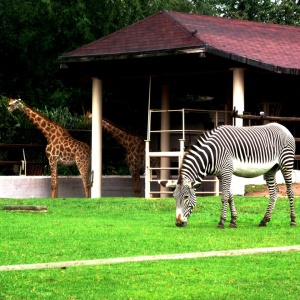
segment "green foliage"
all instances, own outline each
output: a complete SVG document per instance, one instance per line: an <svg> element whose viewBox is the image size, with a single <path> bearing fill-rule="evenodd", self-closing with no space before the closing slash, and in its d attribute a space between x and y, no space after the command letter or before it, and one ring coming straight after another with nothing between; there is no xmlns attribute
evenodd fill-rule
<svg viewBox="0 0 300 300"><path fill-rule="evenodd" d="M86 82L77 82L78 78L65 78L61 72L57 57L145 18L164 9L178 11L211 15L220 15L226 17L293 25L299 25L299 5L295 1L289 0L282 1L276 0L257 1L211 0L175 0L171 1L157 0L74 0L67 1L49 0L27 1L21 0L0 0L0 95L20 97L31 106L50 113L49 118L54 117L69 129L85 129L85 124L81 121L84 111L91 108L91 88ZM105 116L109 115L115 117L110 119L130 131L139 130L138 134L145 135L146 123L144 119L146 112L137 90L140 83L136 80L130 88L127 81L124 94L124 87L120 87L120 92L104 92ZM0 143L45 143L44 138L21 114L15 113L12 118L7 112L2 98L0 105L3 112L0 128ZM116 112L115 107L119 107L121 102L123 109ZM128 119L128 113L134 116ZM146 86L142 91L148 91ZM144 116L139 121L138 116Z"/></svg>
<svg viewBox="0 0 300 300"><path fill-rule="evenodd" d="M78 0L66 1L48 0L28 1L14 0L9 2L5 0L0 0L0 30L1 34L0 43L0 78L1 94L17 96L23 99L30 99L32 106L41 107L45 101L50 102L50 106L56 107L60 105L70 107L71 111L80 111L82 106L89 100L87 96L90 92L83 91L73 80L71 88L67 80L61 76L58 63L58 56L63 54L127 26L163 9L208 13L212 11L210 1L194 1L178 0L174 1L156 0L115 0Z"/></svg>
<svg viewBox="0 0 300 300"><path fill-rule="evenodd" d="M44 205L49 209L49 213L37 213L6 211L0 210L1 228L2 232L0 246L0 265L7 265L87 260L123 257L212 251L299 245L299 227L289 227L289 205L287 199L278 199L272 220L267 227L262 228L257 226L265 210L268 198L236 197L235 201L239 216L238 228L221 230L216 228L221 208L221 197L201 197L187 227L178 229L174 223L175 206L174 199L163 199L155 200L124 198L76 199L0 199L0 205ZM0 272L0 297L4 299L179 299L295 299L295 295L299 294L299 272L297 267L300 256L299 252L191 259L117 264L69 268ZM296 212L300 209L300 202L296 198L295 205Z"/></svg>
<svg viewBox="0 0 300 300"><path fill-rule="evenodd" d="M9 143L20 144L25 143L30 144L41 144L45 143L45 139L43 136L29 120L20 111L16 111L12 113L9 112L7 108L8 104L8 97L1 96L0 102L1 116L2 118L0 127L2 131L2 135L0 137L0 143L4 143L9 144Z"/></svg>
<svg viewBox="0 0 300 300"><path fill-rule="evenodd" d="M79 115L76 113L72 114L69 110L68 107L64 107L60 106L56 108L50 108L46 105L43 110L37 109L39 112L47 117L53 122L69 130L75 129L80 130L78 129L91 130L91 122L88 121L85 117L85 115Z"/></svg>
<svg viewBox="0 0 300 300"><path fill-rule="evenodd" d="M278 24L291 25L300 26L300 4L293 0L283 0L285 1L277 0L263 0L259 1L253 0L243 0L239 1L233 0L230 1L226 0L220 0L217 9L220 15L224 17L231 18L254 21L264 22Z"/></svg>
<svg viewBox="0 0 300 300"><path fill-rule="evenodd" d="M244 0L240 1L210 0L176 0L172 1L158 0L75 0L69 1L47 0L28 1L16 0L11 1L0 0L0 66L0 93L7 96L11 95L20 97L25 100L30 99L31 105L42 108L46 100L50 107L67 106L70 110L79 113L90 99L90 91L82 88L76 81L63 78L58 65L58 56L73 50L81 46L107 35L164 9L171 10L212 15L220 15L226 17L293 25L299 25L299 6L293 0L277 1L268 0L264 1Z"/></svg>
<svg viewBox="0 0 300 300"><path fill-rule="evenodd" d="M8 98L2 96L0 99L0 105L2 120L0 127L0 143L7 144L25 144L46 145L46 140L42 133L25 117L23 113L17 110L10 114L7 109ZM50 108L47 105L43 110L37 109L39 112L47 117L55 123L62 126L67 129L76 130L75 133L71 131L71 135L78 139L90 144L91 136L89 130L91 130L91 123L87 121L84 115L72 114L67 107ZM20 161L23 157L22 148L1 148L0 155L0 160L7 161ZM48 161L45 155L45 148L38 148L30 149L30 148L25 151L27 161L44 162ZM59 167L59 175L78 175L79 173L76 166L72 167ZM13 175L12 166L1 166L0 175Z"/></svg>

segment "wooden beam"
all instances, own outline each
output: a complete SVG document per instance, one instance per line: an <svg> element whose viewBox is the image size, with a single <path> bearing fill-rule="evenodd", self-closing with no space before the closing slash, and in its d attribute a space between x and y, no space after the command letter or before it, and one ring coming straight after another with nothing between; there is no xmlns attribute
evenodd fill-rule
<svg viewBox="0 0 300 300"><path fill-rule="evenodd" d="M44 212L48 211L46 207L47 206L43 206L27 205L7 205L3 207L3 210L9 210L26 211Z"/></svg>
<svg viewBox="0 0 300 300"><path fill-rule="evenodd" d="M253 120L266 120L273 121L290 122L300 122L300 118L294 117L286 117L268 116L264 116L246 115L236 114L235 117L238 118ZM233 115L234 117L234 114Z"/></svg>

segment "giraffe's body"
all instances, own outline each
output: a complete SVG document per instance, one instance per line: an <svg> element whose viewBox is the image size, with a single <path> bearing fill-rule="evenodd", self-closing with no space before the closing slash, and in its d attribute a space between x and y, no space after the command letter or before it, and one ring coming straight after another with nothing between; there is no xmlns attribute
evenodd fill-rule
<svg viewBox="0 0 300 300"><path fill-rule="evenodd" d="M9 99L9 108L10 113L16 109L20 109L27 117L43 134L47 140L46 153L48 159L51 172L51 180L52 198L57 198L58 194L58 171L57 166L60 165L70 166L76 164L82 177L83 184L86 197L89 197L90 182L91 150L89 145L73 138L66 129L52 122L47 118L38 112L24 104L20 99Z"/></svg>
<svg viewBox="0 0 300 300"><path fill-rule="evenodd" d="M140 174L145 172L145 142L143 138L137 135L133 134L121 129L117 126L103 117L102 122L102 126L105 131L109 134L119 143L125 148L126 154L126 159L129 170L133 180L134 190L136 197L141 197L141 189ZM151 158L151 166L158 166L159 161ZM155 173L159 176L158 172Z"/></svg>

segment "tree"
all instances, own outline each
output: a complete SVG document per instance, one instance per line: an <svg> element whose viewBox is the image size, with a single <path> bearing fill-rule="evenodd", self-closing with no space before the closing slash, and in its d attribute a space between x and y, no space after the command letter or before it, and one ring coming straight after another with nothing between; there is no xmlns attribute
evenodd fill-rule
<svg viewBox="0 0 300 300"><path fill-rule="evenodd" d="M239 19L264 22L278 24L293 25L300 26L300 11L299 0L297 4L297 2L293 0L262 0L258 1L254 0L243 0L239 1L233 0L220 0L217 9L218 13L223 17Z"/></svg>
<svg viewBox="0 0 300 300"><path fill-rule="evenodd" d="M69 106L71 110L79 111L84 104L87 92L68 84L59 71L58 56L84 45L140 20L160 10L166 9L190 12L206 13L207 14L212 12L209 0L202 1L194 0L176 0L172 1L158 0L38 0L14 0L10 1L0 0L0 66L0 95L11 95L20 97L30 101L30 105L42 107L46 101L48 105L55 107L62 105Z"/></svg>

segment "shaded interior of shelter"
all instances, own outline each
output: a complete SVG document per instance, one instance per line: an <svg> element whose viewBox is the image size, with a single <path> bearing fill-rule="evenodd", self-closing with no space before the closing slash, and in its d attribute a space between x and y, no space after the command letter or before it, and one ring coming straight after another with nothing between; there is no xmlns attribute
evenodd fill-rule
<svg viewBox="0 0 300 300"><path fill-rule="evenodd" d="M279 74L209 54L199 54L149 57L143 57L139 59L119 59L107 61L103 60L96 60L92 62L68 64L68 68L61 70L61 75L72 87L77 86L87 91L87 95L85 109L91 109L91 77L95 76L103 79L103 116L126 130L140 135L146 139L148 118L148 102L150 96L150 109L161 109L161 89L164 84L170 86L170 109L180 109L184 108L206 110L232 110L232 93L233 79L232 68L245 68L245 113L254 115L258 115L264 108L264 103L269 103L269 115L284 117L298 117L297 104L300 93L300 77L295 75ZM111 161L115 163L114 169L126 169L124 149L107 134L103 132L103 174L110 174L109 165ZM187 119L188 123L199 124L205 130L213 129L214 123L208 113L190 115ZM296 137L300 137L300 123L290 122L282 122L292 133ZM181 116L175 113L171 118L171 127L179 128L181 124ZM158 150L160 146L160 141L158 137L152 141L152 147ZM160 121L158 117L153 124L154 128L159 128ZM192 137L187 136L186 147L192 141ZM251 125L262 124L260 120L251 122ZM151 77L151 87L149 96L149 85ZM300 154L299 146L296 153ZM250 124L245 119L245 125ZM171 145L171 148L176 148L176 145ZM85 141L90 140L86 136ZM298 165L294 166L298 169Z"/></svg>
<svg viewBox="0 0 300 300"><path fill-rule="evenodd" d="M161 104L161 86L165 84L170 85L171 109L191 108L196 109L211 109L222 110L232 107L232 89L233 83L232 68L245 68L245 112L256 116L264 107L263 103L269 103L269 115L285 117L298 117L296 106L300 92L300 80L299 76L275 73L209 54L202 57L198 54L194 55L178 55L163 57L157 57L108 61L99 61L83 63L71 63L64 72L65 77L73 86L75 82L80 86L90 89L91 85L91 76L102 78L104 95L103 116L107 118L129 130L133 130L142 135L146 135L147 115L149 92L149 80L151 76L150 109L159 109ZM296 137L300 136L300 124L285 122L283 124L287 126ZM203 99L211 99L204 102Z"/></svg>

